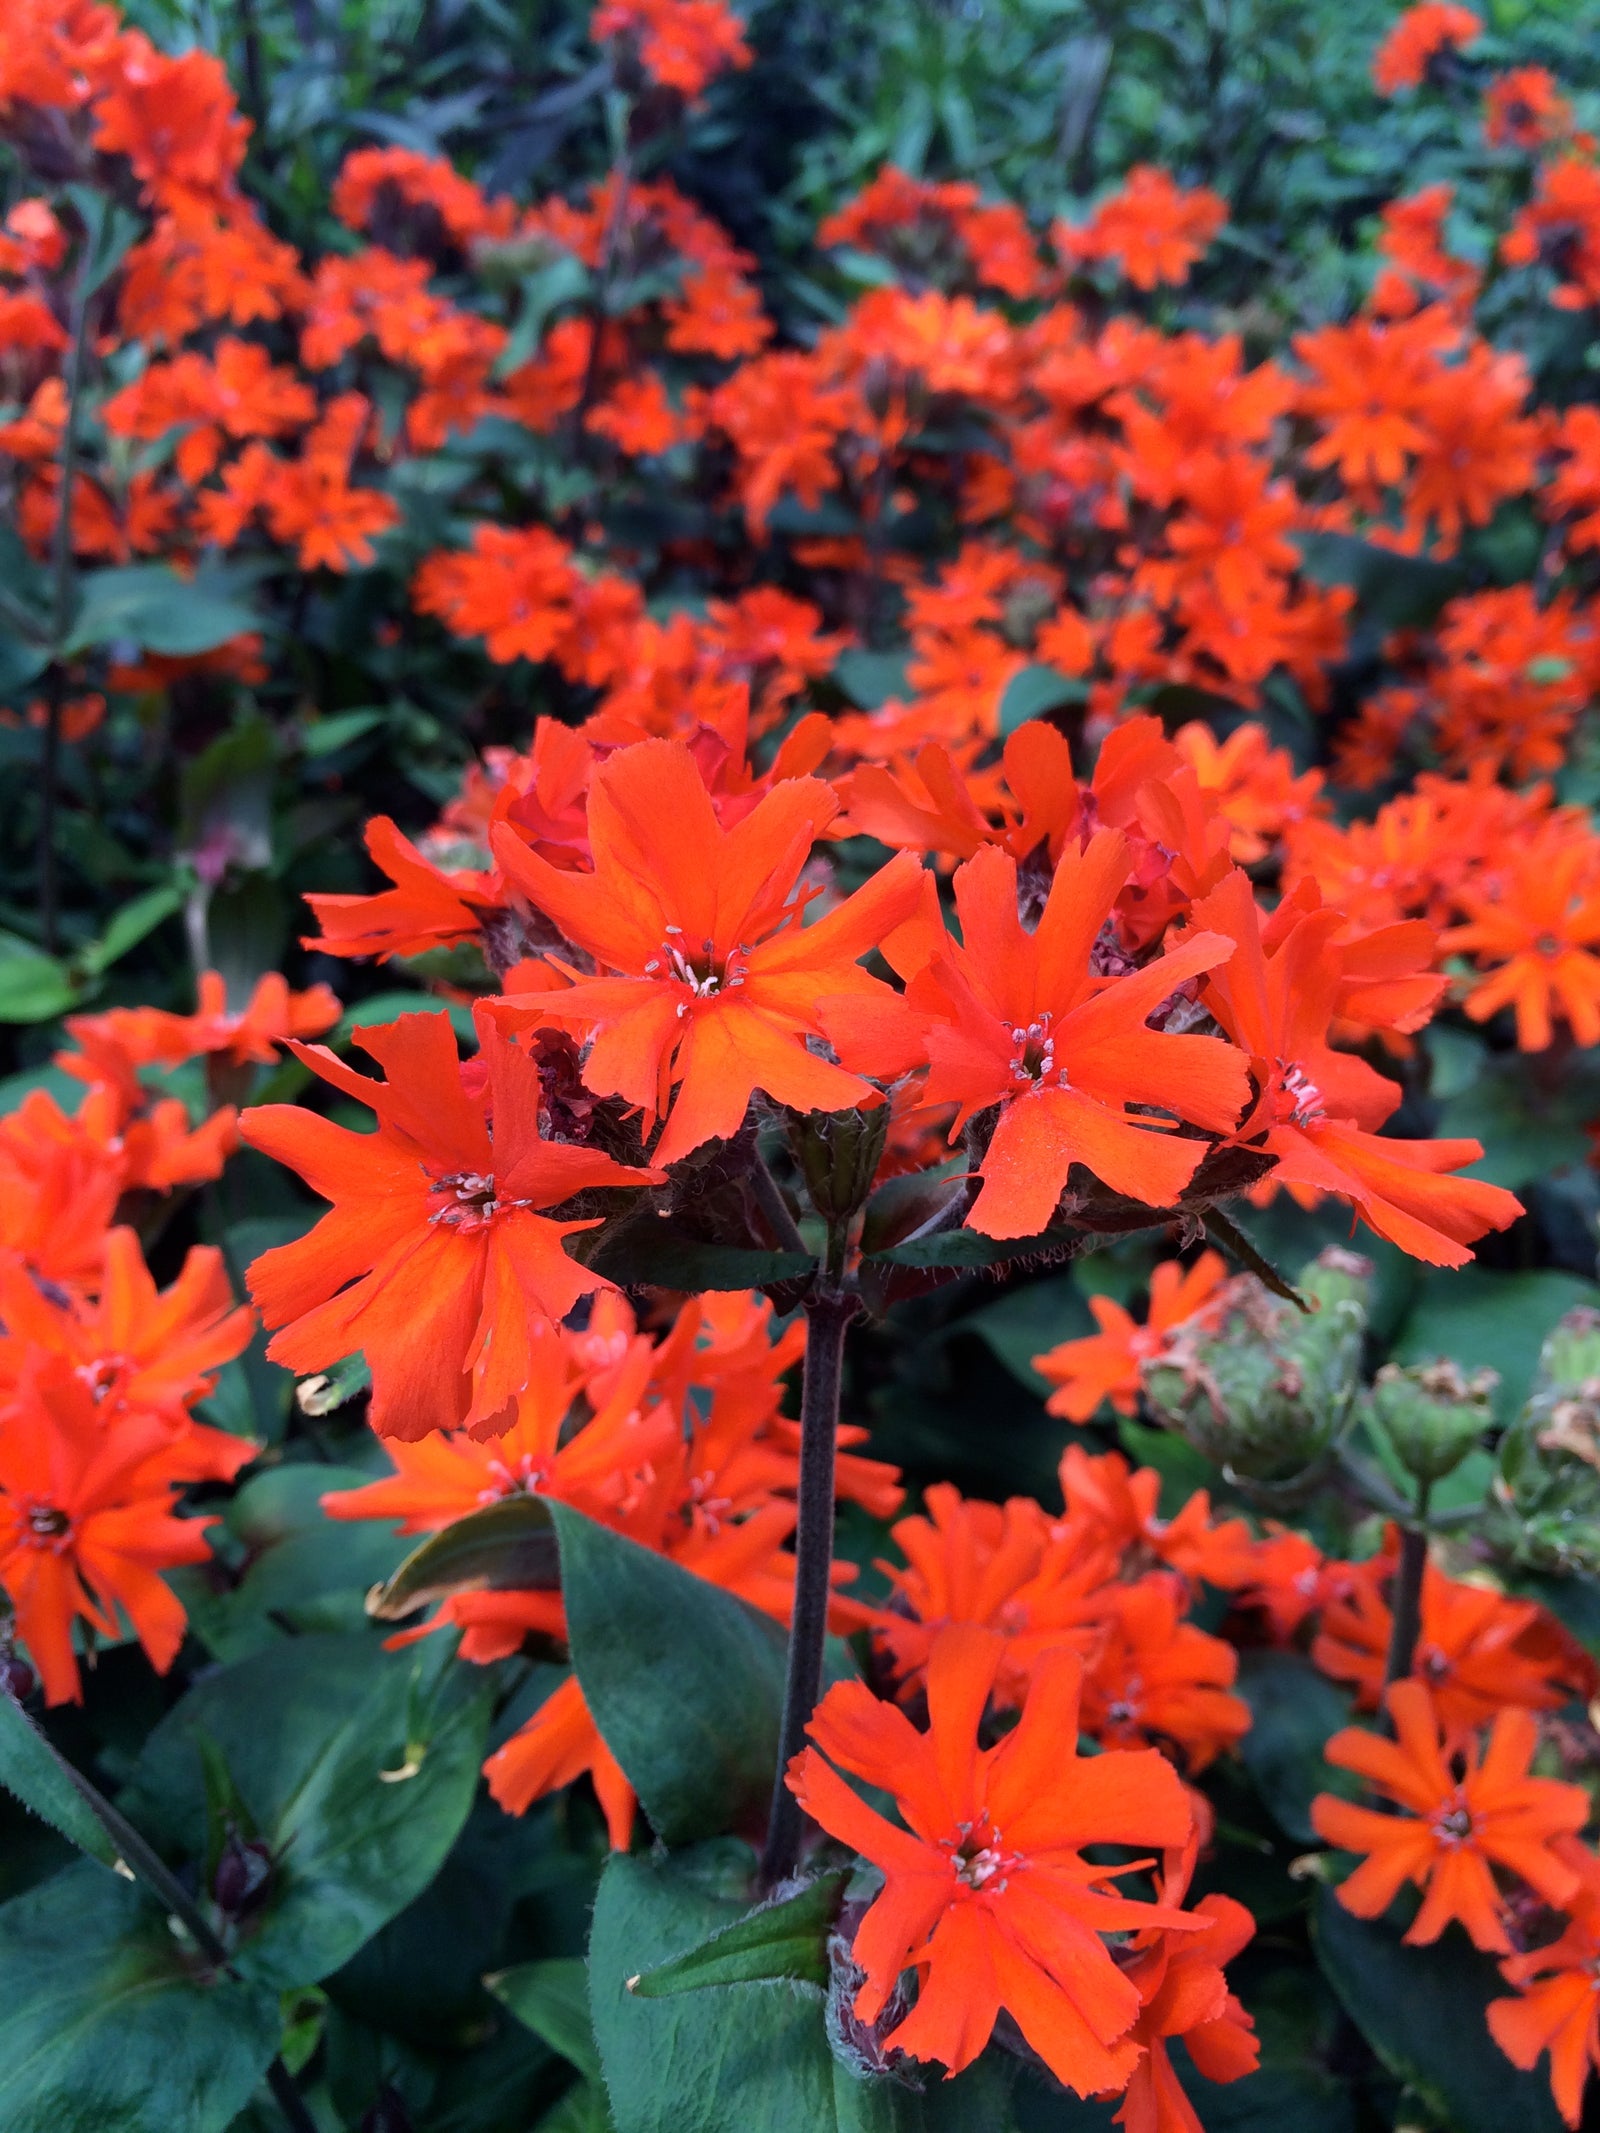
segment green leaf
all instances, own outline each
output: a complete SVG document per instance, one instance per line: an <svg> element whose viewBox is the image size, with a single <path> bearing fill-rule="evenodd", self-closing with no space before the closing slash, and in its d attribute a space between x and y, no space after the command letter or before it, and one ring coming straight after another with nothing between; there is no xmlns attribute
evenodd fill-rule
<svg viewBox="0 0 1600 2133"><path fill-rule="evenodd" d="M1543 2076L1518 2072L1489 2036L1485 2013L1488 2001L1507 1992L1492 1958L1475 1951L1455 1927L1435 1946L1406 1947L1391 1924L1359 1920L1343 1909L1331 1888L1319 1889L1314 1919L1316 1952L1322 1969L1352 2020L1391 2075L1415 2089L1454 2133L1560 2133L1560 2121Z"/></svg>
<svg viewBox="0 0 1600 2133"><path fill-rule="evenodd" d="M1331 1735L1350 1722L1350 1701L1304 1658L1289 1652L1262 1650L1241 1653L1237 1689L1251 1708L1252 1726L1239 1744L1239 1755L1261 1800L1285 1834L1298 1843L1317 1843L1309 1808L1317 1793L1350 1791L1350 1778L1327 1764L1323 1750Z"/></svg>
<svg viewBox="0 0 1600 2133"><path fill-rule="evenodd" d="M31 1024L50 1020L76 1006L81 990L67 966L15 934L0 929L0 1022Z"/></svg>
<svg viewBox="0 0 1600 2133"><path fill-rule="evenodd" d="M1600 1288L1573 1275L1556 1271L1499 1272L1476 1267L1431 1271L1422 1281L1392 1347L1393 1360L1402 1363L1425 1362L1446 1356L1470 1371L1487 1365L1499 1372L1501 1381L1495 1396L1495 1413L1508 1422L1528 1395L1544 1338L1566 1311L1578 1305L1600 1303Z"/></svg>
<svg viewBox="0 0 1600 2133"><path fill-rule="evenodd" d="M1422 626L1432 622L1450 599L1465 589L1468 579L1461 566L1397 552L1341 532L1317 532L1296 536L1305 575L1318 584L1352 586L1365 616L1391 629Z"/></svg>
<svg viewBox="0 0 1600 2133"><path fill-rule="evenodd" d="M107 1866L113 1865L118 1854L105 1829L74 1784L67 1766L10 1694L0 1690L0 1782L33 1813L51 1825L78 1848Z"/></svg>
<svg viewBox="0 0 1600 2133"><path fill-rule="evenodd" d="M76 967L91 976L98 977L133 949L169 917L182 908L185 890L174 882L153 888L134 898L118 910L99 939L78 952L74 959Z"/></svg>
<svg viewBox="0 0 1600 2133"><path fill-rule="evenodd" d="M205 1974L173 1934L161 1912L140 1890L82 1861L0 1908L0 2122L8 2133L221 2133L245 2106L279 2047L280 2013L277 1992L263 1984Z"/></svg>
<svg viewBox="0 0 1600 2133"><path fill-rule="evenodd" d="M368 1612L379 1621L397 1621L422 1606L463 1590L553 1590L558 1582L558 1555L549 1502L531 1495L515 1495L486 1506L423 1540L368 1602Z"/></svg>
<svg viewBox="0 0 1600 2133"><path fill-rule="evenodd" d="M670 1845L720 1833L760 1810L771 1792L778 1751L786 1640L779 1626L730 1594L557 1502L550 1505L560 1539L561 1581L573 1665L600 1733L631 1783L659 1840Z"/></svg>
<svg viewBox="0 0 1600 2133"><path fill-rule="evenodd" d="M593 2022L616 2133L1005 2133L1011 2122L1005 2087L992 2055L953 2081L933 2076L920 2091L892 2078L860 2079L833 2055L826 2037L823 1990L814 1983L788 1978L730 1984L718 1991L650 2000L627 1990L627 1980L734 1926L747 1909L755 1861L747 1846L722 1841L674 1855L612 1855L602 1877L591 1930L589 1972Z"/></svg>
<svg viewBox="0 0 1600 2133"><path fill-rule="evenodd" d="M520 2022L589 2080L600 2079L600 2066L589 2009L587 1966L582 1958L556 1958L529 1962L485 1978L488 1988Z"/></svg>
<svg viewBox="0 0 1600 2133"><path fill-rule="evenodd" d="M489 1676L432 1651L389 1653L370 1635L289 1638L204 1676L147 1738L130 1789L119 1805L170 1854L193 1853L205 1823L205 1778L199 1735L209 1740L275 1862L268 1898L235 1960L242 1975L281 1990L317 1982L338 1968L430 1882L456 1839L476 1790L493 1689ZM427 1693L443 1659L443 1684Z"/></svg>
<svg viewBox="0 0 1600 2133"><path fill-rule="evenodd" d="M721 1929L698 1947L628 1979L628 1990L641 1998L661 1998L696 1989L782 1978L800 1979L822 1986L830 1976L825 1941L841 1902L849 1872L839 1869L822 1875L790 1897L766 1903L736 1922Z"/></svg>
<svg viewBox="0 0 1600 2133"><path fill-rule="evenodd" d="M1083 681L1069 678L1053 667L1035 664L1024 667L1007 684L1000 698L998 714L1000 736L1007 737L1025 722L1068 704L1081 703L1087 699L1087 686Z"/></svg>
<svg viewBox="0 0 1600 2133"><path fill-rule="evenodd" d="M589 1233L594 1242L578 1239L572 1255L620 1286L654 1286L686 1291L738 1291L805 1279L814 1271L815 1262L808 1254L747 1248L682 1237L665 1219L648 1212L639 1217Z"/></svg>
<svg viewBox="0 0 1600 2133"><path fill-rule="evenodd" d="M1033 1367L1033 1358L1066 1341L1092 1334L1095 1326L1084 1297L1069 1274L1033 1282L1010 1292L958 1322L958 1329L978 1335L1021 1384L1042 1396L1048 1383Z"/></svg>
<svg viewBox="0 0 1600 2133"><path fill-rule="evenodd" d="M832 677L846 696L862 710L873 711L892 700L905 701L911 693L907 677L908 654L901 652L875 652L854 646L840 654L832 670Z"/></svg>
<svg viewBox="0 0 1600 2133"><path fill-rule="evenodd" d="M14 635L0 633L0 700L12 699L24 691L42 674L49 663L48 649L43 645L26 644Z"/></svg>
<svg viewBox="0 0 1600 2133"><path fill-rule="evenodd" d="M223 1511L223 1532L212 1541L225 1559L242 1550L244 1567L234 1566L234 1581L222 1589L203 1571L173 1574L196 1635L217 1659L234 1660L282 1641L286 1634L361 1630L369 1590L391 1574L409 1546L385 1521L336 1522L321 1509L323 1493L362 1485L375 1477L368 1471L319 1463L298 1463L265 1468L247 1481Z"/></svg>
<svg viewBox="0 0 1600 2133"><path fill-rule="evenodd" d="M165 564L143 564L92 571L82 576L79 611L63 648L70 657L95 647L129 641L160 655L183 656L203 653L261 627L259 616L235 598L206 588L203 582L185 580Z"/></svg>

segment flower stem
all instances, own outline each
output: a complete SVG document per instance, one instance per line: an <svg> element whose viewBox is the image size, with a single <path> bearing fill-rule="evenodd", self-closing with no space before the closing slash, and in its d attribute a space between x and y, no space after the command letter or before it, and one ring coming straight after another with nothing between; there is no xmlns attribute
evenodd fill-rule
<svg viewBox="0 0 1600 2133"><path fill-rule="evenodd" d="M1391 1588L1392 1627L1385 1672L1385 1686L1411 1675L1420 1628L1421 1595L1427 1560L1428 1533L1426 1524L1431 1482L1419 1481L1415 1520L1401 1528L1399 1560Z"/></svg>
<svg viewBox="0 0 1600 2133"><path fill-rule="evenodd" d="M820 1692L831 1580L835 1507L835 1462L846 1332L861 1305L856 1294L828 1283L807 1301L808 1335L803 1377L795 1591L777 1769L761 1875L768 1888L795 1871L802 1828L801 1808L785 1782L789 1762L800 1750Z"/></svg>

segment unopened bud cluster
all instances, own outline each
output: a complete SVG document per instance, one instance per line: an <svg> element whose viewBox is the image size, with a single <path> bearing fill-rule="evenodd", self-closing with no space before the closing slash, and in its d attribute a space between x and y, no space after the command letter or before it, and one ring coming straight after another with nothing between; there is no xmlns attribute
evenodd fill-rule
<svg viewBox="0 0 1600 2133"><path fill-rule="evenodd" d="M1179 1330L1161 1356L1148 1361L1141 1374L1145 1396L1158 1418L1219 1467L1245 1493L1266 1502L1287 1502L1315 1487L1349 1423L1358 1393L1372 1263L1351 1253L1329 1249L1302 1272L1298 1283L1310 1310L1276 1298L1256 1276L1237 1276L1222 1294L1221 1307Z"/></svg>

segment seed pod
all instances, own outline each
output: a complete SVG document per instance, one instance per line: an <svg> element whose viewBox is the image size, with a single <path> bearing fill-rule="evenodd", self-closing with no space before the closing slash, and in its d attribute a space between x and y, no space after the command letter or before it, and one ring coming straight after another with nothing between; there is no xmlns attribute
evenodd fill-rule
<svg viewBox="0 0 1600 2133"><path fill-rule="evenodd" d="M1545 1340L1532 1394L1501 1442L1491 1538L1512 1561L1541 1570L1600 1572L1600 1310L1580 1308L1566 1314Z"/></svg>
<svg viewBox="0 0 1600 2133"><path fill-rule="evenodd" d="M849 1220L865 1203L881 1159L889 1120L889 1105L883 1102L868 1109L853 1109L832 1113L816 1112L793 1118L789 1128L790 1144L815 1212L828 1224Z"/></svg>
<svg viewBox="0 0 1600 2133"><path fill-rule="evenodd" d="M1349 1422L1357 1394L1372 1264L1352 1254L1330 1248L1302 1273L1298 1284L1313 1306L1309 1314L1276 1299L1255 1276L1237 1276L1220 1295L1221 1309L1174 1335L1164 1355L1143 1365L1144 1394L1158 1417L1226 1473L1245 1495L1273 1507L1290 1504L1316 1486Z"/></svg>
<svg viewBox="0 0 1600 2133"><path fill-rule="evenodd" d="M1468 1376L1454 1361L1444 1359L1407 1367L1387 1363L1378 1373L1371 1392L1371 1418L1407 1472L1420 1482L1432 1483L1451 1473L1474 1447L1480 1444L1492 1419L1491 1398L1499 1380L1497 1371L1485 1368Z"/></svg>

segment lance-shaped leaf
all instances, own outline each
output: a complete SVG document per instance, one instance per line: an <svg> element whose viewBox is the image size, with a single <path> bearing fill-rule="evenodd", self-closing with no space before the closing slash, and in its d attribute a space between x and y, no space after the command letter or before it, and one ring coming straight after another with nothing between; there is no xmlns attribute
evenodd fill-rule
<svg viewBox="0 0 1600 2133"><path fill-rule="evenodd" d="M8 1693L0 1692L0 1783L28 1808L80 1849L109 1867L117 1857L115 1845L74 1781L70 1767Z"/></svg>
<svg viewBox="0 0 1600 2133"><path fill-rule="evenodd" d="M590 2013L586 1962L580 1957L534 1960L485 1977L484 1984L519 2022L592 2082L600 2079L600 2065Z"/></svg>
<svg viewBox="0 0 1600 2133"><path fill-rule="evenodd" d="M422 1606L463 1590L551 1590L559 1583L559 1559L550 1508L541 1498L519 1494L495 1502L428 1537L368 1599L367 1613L382 1621L398 1620Z"/></svg>
<svg viewBox="0 0 1600 2133"><path fill-rule="evenodd" d="M731 1594L558 1502L551 1505L561 1544L561 1580L573 1666L598 1729L637 1794L656 1835L669 1845L718 1834L758 1814L771 1789L778 1748L786 1640L777 1625Z"/></svg>
<svg viewBox="0 0 1600 2133"><path fill-rule="evenodd" d="M844 1869L824 1874L789 1896L764 1904L687 1952L627 1979L627 1990L642 1998L661 1998L700 1988L783 1978L800 1979L822 1986L828 1979L827 1934L838 1911L848 1876Z"/></svg>

